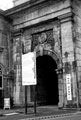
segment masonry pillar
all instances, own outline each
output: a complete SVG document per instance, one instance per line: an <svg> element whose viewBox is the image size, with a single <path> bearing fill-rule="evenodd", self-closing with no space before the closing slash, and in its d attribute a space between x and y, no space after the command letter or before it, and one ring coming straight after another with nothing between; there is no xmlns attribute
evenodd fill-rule
<svg viewBox="0 0 81 120"><path fill-rule="evenodd" d="M63 88L64 92L63 90L64 95L63 102L64 100L64 105L65 107L73 104L73 94L75 97L75 87L76 89L75 84L76 86L75 82L76 84L75 77L73 71L73 64L72 64L74 61L74 48L73 44L72 29L72 24L71 15L73 15L69 13L69 14L64 15L60 17L59 17L61 25L61 35L62 49L62 60L64 69L63 72L64 70L63 77L63 86L64 90ZM67 84L66 77L68 73L71 77L71 81L70 85L71 83L71 88L70 90L72 99L70 100L68 100L67 92L68 94Z"/></svg>
<svg viewBox="0 0 81 120"><path fill-rule="evenodd" d="M13 49L13 57L14 65L15 77L14 90L14 104L16 105L20 105L22 102L22 94L21 96L22 90L22 76L21 72L22 74L21 68L22 70L21 63L21 57L22 59L21 55L22 57L21 43L21 36L20 35L14 38L14 41L13 46L14 44Z"/></svg>
<svg viewBox="0 0 81 120"><path fill-rule="evenodd" d="M59 95L59 101L58 106L59 108L63 108L64 106L64 94L63 90L64 92L63 81L63 73L61 69L59 72L58 70L58 83Z"/></svg>

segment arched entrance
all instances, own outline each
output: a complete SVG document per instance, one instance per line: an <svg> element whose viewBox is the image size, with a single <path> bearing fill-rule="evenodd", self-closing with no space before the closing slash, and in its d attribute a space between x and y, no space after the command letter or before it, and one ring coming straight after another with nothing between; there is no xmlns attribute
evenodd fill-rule
<svg viewBox="0 0 81 120"><path fill-rule="evenodd" d="M37 69L36 67L37 73L37 102L38 104L47 105L58 105L59 100L58 91L58 80L57 75L55 70L57 69L57 65L55 61L51 56L47 55L42 55L44 56L38 56L36 59L36 63Z"/></svg>
<svg viewBox="0 0 81 120"><path fill-rule="evenodd" d="M0 108L3 108L3 72L2 65L0 65Z"/></svg>

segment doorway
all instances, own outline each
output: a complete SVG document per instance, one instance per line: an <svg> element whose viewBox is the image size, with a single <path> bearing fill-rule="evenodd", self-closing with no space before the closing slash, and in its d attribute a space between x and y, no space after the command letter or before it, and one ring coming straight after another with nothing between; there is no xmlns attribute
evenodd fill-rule
<svg viewBox="0 0 81 120"><path fill-rule="evenodd" d="M37 103L41 105L58 105L58 99L59 101L58 94L58 80L57 75L55 70L57 69L57 65L53 58L51 56L47 55L42 55L44 56L38 56L36 59L36 63L37 69L36 67L37 73Z"/></svg>
<svg viewBox="0 0 81 120"><path fill-rule="evenodd" d="M0 76L0 108L3 108L3 95L2 82L2 76Z"/></svg>

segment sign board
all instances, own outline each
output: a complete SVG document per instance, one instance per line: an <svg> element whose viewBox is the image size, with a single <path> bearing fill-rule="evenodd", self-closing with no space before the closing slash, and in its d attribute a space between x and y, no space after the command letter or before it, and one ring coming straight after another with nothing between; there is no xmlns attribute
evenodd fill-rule
<svg viewBox="0 0 81 120"><path fill-rule="evenodd" d="M72 75L68 74L66 76L66 81L67 93L67 100L72 100L72 96L71 89L71 76Z"/></svg>
<svg viewBox="0 0 81 120"><path fill-rule="evenodd" d="M36 53L34 52L29 52L29 53L22 55L22 85L36 85Z"/></svg>
<svg viewBox="0 0 81 120"><path fill-rule="evenodd" d="M4 109L9 108L10 110L10 98L4 98Z"/></svg>
<svg viewBox="0 0 81 120"><path fill-rule="evenodd" d="M70 74L66 74L66 84L71 84L71 75Z"/></svg>

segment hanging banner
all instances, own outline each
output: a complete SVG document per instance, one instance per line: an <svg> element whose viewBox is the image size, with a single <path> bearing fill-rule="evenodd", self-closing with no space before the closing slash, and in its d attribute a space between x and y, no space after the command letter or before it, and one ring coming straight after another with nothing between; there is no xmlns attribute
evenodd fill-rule
<svg viewBox="0 0 81 120"><path fill-rule="evenodd" d="M67 93L67 100L70 100L68 101L72 100L72 96L71 87L71 76L72 75L68 74L66 76L66 81Z"/></svg>
<svg viewBox="0 0 81 120"><path fill-rule="evenodd" d="M22 55L22 85L36 85L36 53L34 52L29 52L29 53Z"/></svg>

